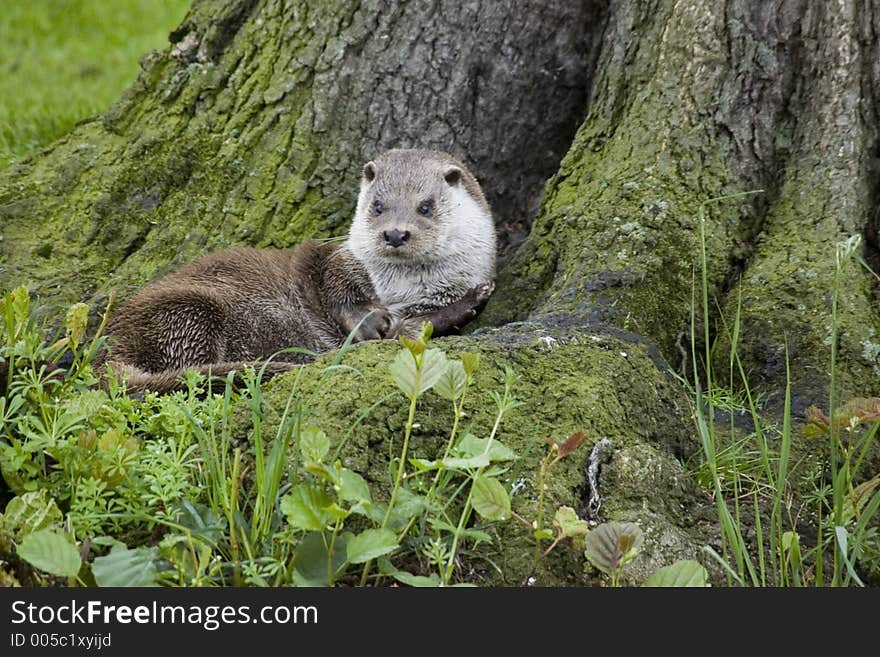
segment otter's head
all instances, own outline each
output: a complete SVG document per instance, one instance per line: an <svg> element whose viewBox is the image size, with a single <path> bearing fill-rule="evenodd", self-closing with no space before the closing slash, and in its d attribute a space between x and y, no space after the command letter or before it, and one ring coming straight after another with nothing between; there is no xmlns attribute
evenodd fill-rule
<svg viewBox="0 0 880 657"><path fill-rule="evenodd" d="M462 164L447 154L428 150L391 150L364 165L356 214L350 231L349 244L356 256L365 263L403 266L466 258L489 276L494 267L495 247L494 224L488 206L477 182Z"/></svg>

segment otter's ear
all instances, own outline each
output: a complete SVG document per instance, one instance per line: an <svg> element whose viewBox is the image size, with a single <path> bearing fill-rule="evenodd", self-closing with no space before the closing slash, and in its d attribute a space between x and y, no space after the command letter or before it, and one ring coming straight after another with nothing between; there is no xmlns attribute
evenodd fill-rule
<svg viewBox="0 0 880 657"><path fill-rule="evenodd" d="M462 169L453 166L446 170L444 174L444 178L449 185L456 186L460 182L462 175Z"/></svg>
<svg viewBox="0 0 880 657"><path fill-rule="evenodd" d="M366 182L371 182L375 179L376 173L376 166L374 162L370 161L365 164L363 168L363 177Z"/></svg>

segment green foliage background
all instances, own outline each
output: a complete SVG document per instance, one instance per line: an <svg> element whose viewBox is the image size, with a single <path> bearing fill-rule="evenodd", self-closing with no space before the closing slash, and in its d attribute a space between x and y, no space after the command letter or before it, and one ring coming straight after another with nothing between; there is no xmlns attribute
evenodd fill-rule
<svg viewBox="0 0 880 657"><path fill-rule="evenodd" d="M0 167L8 166L65 134L80 120L106 109L136 77L139 58L150 49L162 48L167 44L168 34L181 20L190 4L188 0L5 0L0 9Z"/></svg>

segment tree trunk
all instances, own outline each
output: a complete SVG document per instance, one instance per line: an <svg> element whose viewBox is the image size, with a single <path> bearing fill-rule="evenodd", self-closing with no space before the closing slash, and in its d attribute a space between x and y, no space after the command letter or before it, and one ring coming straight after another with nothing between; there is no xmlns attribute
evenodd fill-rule
<svg viewBox="0 0 880 657"><path fill-rule="evenodd" d="M597 68L588 116L548 190L538 223L503 275L484 323L566 314L566 322L613 323L652 338L672 364L687 373L692 299L700 297L700 217L704 215L709 295L718 302L729 327L742 298L740 352L747 370L770 391L784 389L786 341L799 408L827 397L836 247L839 242L867 231L869 255L876 248L869 220L876 207L877 100L874 95L879 69L875 34L880 20L877 3L745 2L690 2L629 3L611 12ZM839 286L839 343L842 371L838 381L849 394L876 394L880 359L874 278L865 268L844 265ZM727 363L726 335L716 313L712 327L719 364Z"/></svg>
<svg viewBox="0 0 880 657"><path fill-rule="evenodd" d="M362 163L391 147L443 148L462 158L484 183L506 245L521 240L537 207L543 182L555 169L584 113L603 16L587 0L570 3L419 2L394 4L379 2L296 3L279 0L217 0L197 3L172 36L169 51L144 55L139 80L107 114L87 121L42 154L0 175L0 221L3 227L2 284L29 278L47 300L72 300L117 288L125 296L154 276L175 268L209 249L240 243L284 247L307 238L337 236L348 231Z"/></svg>
<svg viewBox="0 0 880 657"><path fill-rule="evenodd" d="M709 334L716 370L726 370L734 319L739 317L737 350L753 382L779 401L789 358L796 410L827 401L834 318L841 396L879 393L880 339L874 275L837 251L839 242L864 234L859 253L870 263L875 258L880 68L880 2L641 0L625 3L528 1L399 3L338 1L320 10L279 0L208 0L195 4L165 52L145 55L140 79L116 105L29 161L0 174L1 268L3 287L29 279L48 302L96 297L115 287L125 296L146 281L211 249L238 243L273 246L344 234L353 209L360 164L385 148L415 146L447 149L474 167L495 211L504 251L496 292L472 336L444 341L451 353L463 348L483 352L489 364L482 387L491 388L500 368L510 364L520 375L522 408L502 427L502 437L524 454L522 508L535 504L535 475L544 437L585 429L592 440L611 437L616 452L603 473L604 516L640 522L648 535L638 574L696 552L709 540L712 507L680 463L697 445L686 393L668 371L692 372L691 339L702 351L701 233L705 239ZM318 409L328 435L370 404L366 391L387 384L381 363L389 345L367 344L352 352L368 383L342 382ZM374 481L384 481L386 447L405 422L395 401L371 413L348 459ZM489 581L520 584L530 571L515 557L529 533L512 525L504 529L503 575ZM580 507L587 491L582 464L571 464L551 489L552 502ZM571 552L544 565L540 583L581 582L582 556ZM427 453L444 428L429 421L421 428ZM488 406L474 411L474 432L487 430ZM286 399L283 379L266 393L270 404Z"/></svg>

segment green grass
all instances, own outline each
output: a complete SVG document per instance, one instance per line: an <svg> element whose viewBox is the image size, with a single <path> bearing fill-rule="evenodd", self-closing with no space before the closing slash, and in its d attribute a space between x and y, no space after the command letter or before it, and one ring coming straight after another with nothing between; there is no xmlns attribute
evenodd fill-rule
<svg viewBox="0 0 880 657"><path fill-rule="evenodd" d="M179 24L190 4L190 0L4 0L0 9L0 169L18 161L69 132L76 122L106 110L137 77L139 57L148 50L165 48L170 31Z"/></svg>
<svg viewBox="0 0 880 657"><path fill-rule="evenodd" d="M880 424L880 398L854 399L841 405L836 393L837 338L842 269L855 264L861 237L854 236L838 244L835 251L836 275L832 292L829 396L826 415L816 407L808 409L804 427L792 428L802 420L791 415L791 362L786 348L786 384L780 429L764 419L737 350L741 327L740 304L731 323L719 318L730 344L728 364L731 386L738 378L739 392L720 394L714 380L710 330L704 207L700 212L700 280L695 286L691 324L694 412L702 447L702 460L697 470L698 480L714 495L720 530L721 555L707 545L705 552L725 572L728 585L765 586L864 586L855 565L875 579L880 568L880 542L876 528L880 503L880 475L865 471L867 453L875 446ZM811 440L819 468L811 483L812 491L801 499L814 505L815 515L807 513L818 534L805 533L793 511L790 492L794 453L794 440ZM732 412L742 412L744 404L751 416L754 430L744 438L738 438ZM696 337L698 312L703 314L703 373L699 370ZM727 439L715 424L716 409L728 412L731 422ZM749 502L752 509L744 508L743 502Z"/></svg>

